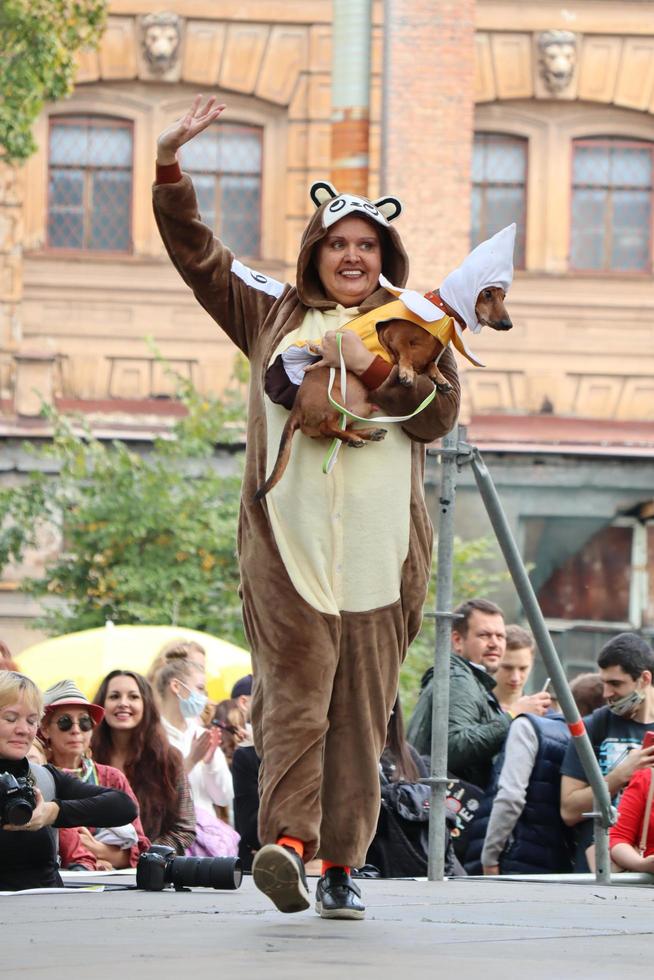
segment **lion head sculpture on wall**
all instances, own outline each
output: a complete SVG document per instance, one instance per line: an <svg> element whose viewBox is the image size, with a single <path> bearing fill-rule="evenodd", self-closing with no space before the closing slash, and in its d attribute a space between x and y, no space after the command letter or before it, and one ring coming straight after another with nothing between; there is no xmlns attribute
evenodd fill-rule
<svg viewBox="0 0 654 980"><path fill-rule="evenodd" d="M180 18L177 14L169 13L158 13L144 16L141 20L141 43L144 56L151 70L157 74L165 74L173 67L178 57L181 39L181 23Z"/></svg>
<svg viewBox="0 0 654 980"><path fill-rule="evenodd" d="M538 37L539 59L539 67L541 76L549 92L555 94L562 92L569 84L572 78L576 67L577 53L577 38L574 33L563 30L549 30L541 33Z"/></svg>

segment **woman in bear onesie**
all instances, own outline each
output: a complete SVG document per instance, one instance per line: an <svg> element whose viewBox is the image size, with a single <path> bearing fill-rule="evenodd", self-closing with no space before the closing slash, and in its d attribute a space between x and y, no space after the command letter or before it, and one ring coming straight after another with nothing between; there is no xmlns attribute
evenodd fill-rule
<svg viewBox="0 0 654 980"><path fill-rule="evenodd" d="M390 425L385 442L367 443L361 451L342 450L329 476L321 471L327 443L296 435L286 475L262 501L253 499L272 466L296 387L284 371L282 353L300 340L319 345L323 364L338 365L336 331L342 331L344 361L372 393L372 401L388 416L409 416L435 388L423 374L409 388L397 383L397 368L370 352L347 324L354 318L395 298L378 285L381 272L395 285L406 285L409 263L397 231L388 222L401 208L392 197L375 203L346 194L325 194L303 233L298 260L296 285L283 284L245 267L200 219L192 180L180 170L176 151L217 119L225 107L197 96L188 113L164 130L158 140L154 209L160 233L173 263L202 306L251 362L246 456L238 534L244 622L253 660L252 720L256 750L261 759L259 833L262 846L253 863L254 883L285 913L310 906L303 864L318 854L324 863L316 894L316 911L324 918L364 918L365 908L349 870L362 864L375 831L380 800L379 763L398 686L399 668L419 628L431 568L432 532L423 493L424 445L450 431L457 417L460 391L454 357L446 348L438 364L452 389L437 392L427 407L402 425Z"/></svg>

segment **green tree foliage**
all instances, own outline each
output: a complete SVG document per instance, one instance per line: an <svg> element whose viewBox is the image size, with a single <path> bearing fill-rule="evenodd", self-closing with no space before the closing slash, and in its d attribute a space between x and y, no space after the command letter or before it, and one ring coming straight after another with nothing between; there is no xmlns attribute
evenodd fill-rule
<svg viewBox="0 0 654 980"><path fill-rule="evenodd" d="M494 601L494 589L508 578L508 572L492 571L499 556L499 548L493 537L483 537L466 541L454 538L453 593L455 605L475 597L483 597ZM420 692L420 682L424 672L434 664L435 632L435 621L432 615L436 607L436 553L434 552L431 581L425 609L426 616L420 633L410 648L400 676L400 693L404 715L407 720Z"/></svg>
<svg viewBox="0 0 654 980"><path fill-rule="evenodd" d="M50 563L42 577L22 583L34 596L54 600L44 602L42 615L37 625L52 635L99 626L109 619L117 623L172 624L204 630L240 644L244 642L238 593L239 577L235 546L241 475L221 476L213 462L216 444L237 444L242 441L244 409L236 385L223 400L204 398L188 383L178 378L180 398L188 410L167 437L158 439L149 455L139 455L122 442L104 443L95 438L83 423L49 408L46 413L53 427L52 445L36 452L37 459L56 458L59 471L56 476L35 470L21 486L0 489L0 568L21 558L27 548L38 547L39 535L47 524L59 527L64 544L61 553Z"/></svg>
<svg viewBox="0 0 654 980"><path fill-rule="evenodd" d="M35 149L31 128L45 102L63 98L71 92L74 80L75 54L79 48L97 44L106 19L106 0L0 0L0 135L0 158L17 162L27 159Z"/></svg>

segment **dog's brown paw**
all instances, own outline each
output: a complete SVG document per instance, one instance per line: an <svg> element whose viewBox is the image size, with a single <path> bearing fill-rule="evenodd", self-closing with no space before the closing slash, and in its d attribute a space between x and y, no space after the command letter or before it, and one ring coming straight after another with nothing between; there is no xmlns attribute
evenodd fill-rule
<svg viewBox="0 0 654 980"><path fill-rule="evenodd" d="M447 393L452 391L452 386L449 382L445 381L443 382L436 382L436 388L438 392L443 393Z"/></svg>
<svg viewBox="0 0 654 980"><path fill-rule="evenodd" d="M414 377L406 375L398 374L398 382L405 387L412 387L414 381Z"/></svg>
<svg viewBox="0 0 654 980"><path fill-rule="evenodd" d="M348 440L347 445L353 448L360 448L365 445L365 441L362 439L357 439L353 440Z"/></svg>
<svg viewBox="0 0 654 980"><path fill-rule="evenodd" d="M378 442L379 441L383 441L387 433L387 429L380 428L373 431L370 436L370 441Z"/></svg>

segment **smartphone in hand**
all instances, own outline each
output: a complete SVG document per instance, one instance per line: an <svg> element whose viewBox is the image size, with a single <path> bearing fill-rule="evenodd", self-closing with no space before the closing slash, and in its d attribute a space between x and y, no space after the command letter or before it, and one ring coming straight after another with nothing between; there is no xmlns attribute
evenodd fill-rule
<svg viewBox="0 0 654 980"><path fill-rule="evenodd" d="M642 743L642 748L645 749L654 748L654 731L649 731L645 733Z"/></svg>

